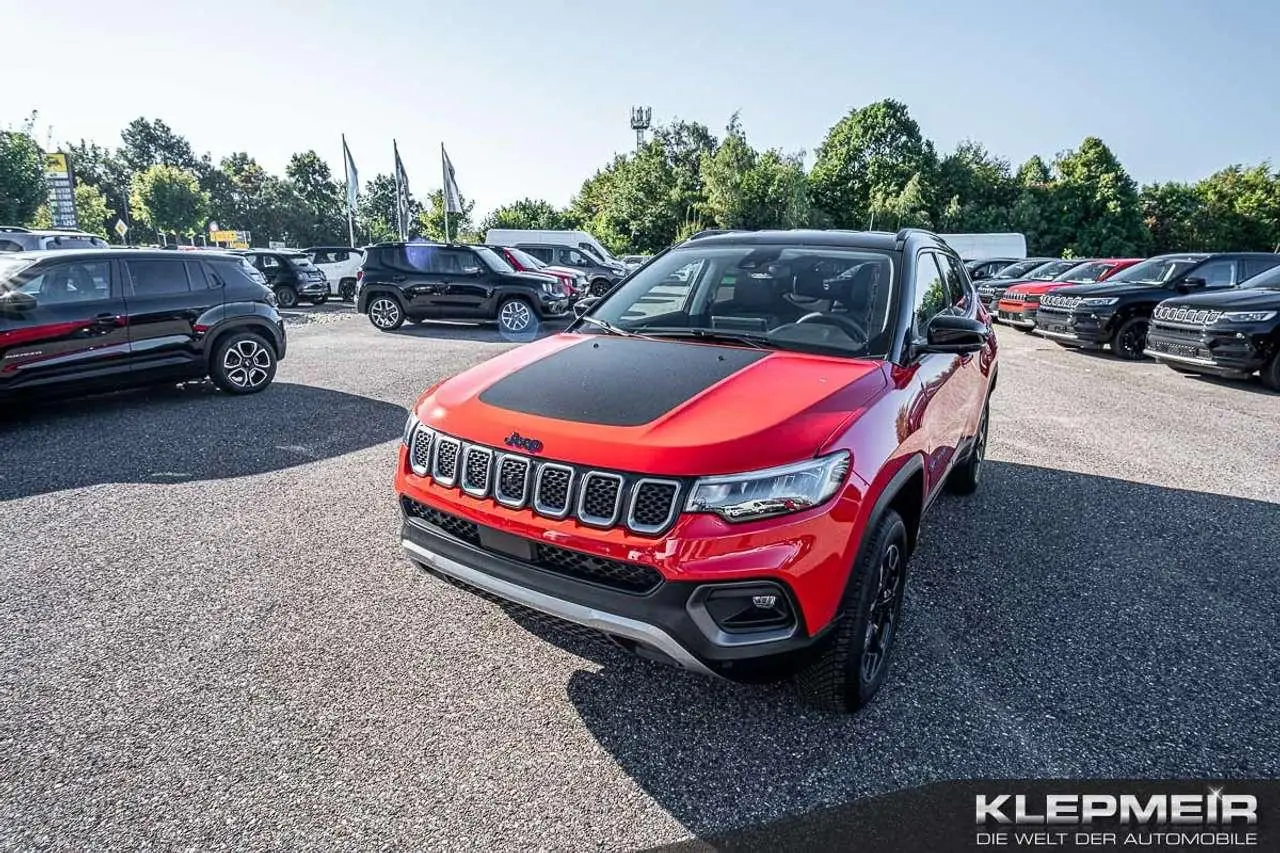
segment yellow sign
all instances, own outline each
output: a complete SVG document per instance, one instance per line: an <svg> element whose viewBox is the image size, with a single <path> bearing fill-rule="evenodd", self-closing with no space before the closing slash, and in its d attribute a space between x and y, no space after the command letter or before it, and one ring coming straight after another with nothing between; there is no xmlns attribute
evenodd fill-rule
<svg viewBox="0 0 1280 853"><path fill-rule="evenodd" d="M240 237L239 232L232 230L213 231L210 238L216 242L227 242L229 243L237 241Z"/></svg>
<svg viewBox="0 0 1280 853"><path fill-rule="evenodd" d="M234 241L227 247L233 249L244 249L246 250L250 248L248 242L238 241Z"/></svg>
<svg viewBox="0 0 1280 853"><path fill-rule="evenodd" d="M48 153L46 156L46 172L56 174L69 174L69 169L66 155L62 153Z"/></svg>

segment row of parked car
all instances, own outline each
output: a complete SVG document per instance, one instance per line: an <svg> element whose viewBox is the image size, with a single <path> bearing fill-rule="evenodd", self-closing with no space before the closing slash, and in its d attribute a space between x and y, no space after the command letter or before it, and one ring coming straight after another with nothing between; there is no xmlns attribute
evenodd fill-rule
<svg viewBox="0 0 1280 853"><path fill-rule="evenodd" d="M1258 373L1265 386L1280 391L1280 253L1174 253L1150 258L1054 259L984 259L968 263L981 298L996 321L1040 335L1065 347L1108 350L1125 361L1153 358L1177 371L1238 379Z"/></svg>

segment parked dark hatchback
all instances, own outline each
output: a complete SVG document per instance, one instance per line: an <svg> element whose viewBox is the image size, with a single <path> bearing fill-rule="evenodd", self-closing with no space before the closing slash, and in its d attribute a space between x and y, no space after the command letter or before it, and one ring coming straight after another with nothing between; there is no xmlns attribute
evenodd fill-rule
<svg viewBox="0 0 1280 853"><path fill-rule="evenodd" d="M497 321L504 332L519 334L535 331L539 320L563 316L569 309L570 295L554 275L517 271L493 251L484 247L411 242L379 244L368 248L357 295L357 311L368 315L373 325L384 332L397 329L407 320L413 322L434 319Z"/></svg>
<svg viewBox="0 0 1280 853"><path fill-rule="evenodd" d="M209 376L221 390L237 395L261 391L273 381L278 360L285 356L286 338L283 322L260 275L241 259L230 255L139 250L58 250L0 256L0 399L109 391L131 386L194 380Z"/></svg>
<svg viewBox="0 0 1280 853"><path fill-rule="evenodd" d="M1173 297L1162 302L1155 309L1147 336L1145 354L1181 372L1208 374L1229 378L1245 378L1258 371L1265 386L1280 392L1280 269L1279 265L1242 283L1240 289L1214 290L1194 295Z"/></svg>
<svg viewBox="0 0 1280 853"><path fill-rule="evenodd" d="M287 309L295 307L300 301L307 301L317 305L324 304L331 295L326 275L313 264L309 256L305 253L255 249L240 253L244 258L264 276L267 286L273 290L280 306Z"/></svg>
<svg viewBox="0 0 1280 853"><path fill-rule="evenodd" d="M1143 359L1150 319L1157 304L1180 294L1235 288L1245 280L1280 265L1280 255L1267 253L1192 253L1159 256L1135 265L1102 283L1064 287L1042 297L1036 315L1036 332L1064 346L1098 349L1108 345L1117 357L1128 360Z"/></svg>

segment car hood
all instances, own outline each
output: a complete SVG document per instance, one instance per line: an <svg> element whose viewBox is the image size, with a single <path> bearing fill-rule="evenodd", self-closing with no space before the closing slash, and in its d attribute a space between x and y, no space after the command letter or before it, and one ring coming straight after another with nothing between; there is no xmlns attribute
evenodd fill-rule
<svg viewBox="0 0 1280 853"><path fill-rule="evenodd" d="M459 438L501 449L515 445L514 436L540 443L538 458L674 477L731 473L785 464L814 456L843 424L882 393L888 383L884 362L746 348L566 332L504 353L439 384L419 401L416 414L427 425Z"/></svg>
<svg viewBox="0 0 1280 853"><path fill-rule="evenodd" d="M1143 295L1158 299L1166 298L1171 291L1155 285L1145 285L1136 283L1104 281L1090 284L1069 285L1055 290L1057 294L1067 296L1096 297L1117 297L1133 295Z"/></svg>
<svg viewBox="0 0 1280 853"><path fill-rule="evenodd" d="M538 271L540 272L554 274L558 276L562 276L567 275L575 278L582 275L581 271L576 269L560 266L548 266Z"/></svg>
<svg viewBox="0 0 1280 853"><path fill-rule="evenodd" d="M558 282L558 278L552 274L539 271L518 271L514 273L507 274L506 278L526 282L533 285L539 286L549 281L554 282Z"/></svg>
<svg viewBox="0 0 1280 853"><path fill-rule="evenodd" d="M1258 289L1227 289L1177 297L1161 303L1167 307L1182 307L1209 308L1234 311L1261 310L1273 310L1280 309L1280 290Z"/></svg>
<svg viewBox="0 0 1280 853"><path fill-rule="evenodd" d="M1051 291L1055 291L1068 286L1074 286L1064 282L1047 281L1025 280L1018 283L1006 289L1005 294L1007 296L1011 293L1034 294L1043 294Z"/></svg>

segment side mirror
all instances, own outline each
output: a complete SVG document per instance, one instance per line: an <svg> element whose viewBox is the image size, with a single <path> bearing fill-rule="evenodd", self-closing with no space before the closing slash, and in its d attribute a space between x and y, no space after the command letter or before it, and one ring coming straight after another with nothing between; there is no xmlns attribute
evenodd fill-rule
<svg viewBox="0 0 1280 853"><path fill-rule="evenodd" d="M0 296L0 310L5 313L16 314L32 310L37 307L37 296L17 290L11 290Z"/></svg>
<svg viewBox="0 0 1280 853"><path fill-rule="evenodd" d="M479 275L481 271L480 267L470 266L462 268L462 274L467 275Z"/></svg>
<svg viewBox="0 0 1280 853"><path fill-rule="evenodd" d="M1193 277L1184 278L1179 284L1176 289L1180 292L1185 293L1192 290L1206 287L1208 283L1206 279L1202 277Z"/></svg>
<svg viewBox="0 0 1280 853"><path fill-rule="evenodd" d="M935 353L965 354L975 352L983 348L989 339L990 331L986 324L976 319L957 315L939 314L930 321L927 331L927 343L917 349L922 353Z"/></svg>
<svg viewBox="0 0 1280 853"><path fill-rule="evenodd" d="M986 279L990 277L990 272L984 269L977 270L971 276L971 281L978 281Z"/></svg>
<svg viewBox="0 0 1280 853"><path fill-rule="evenodd" d="M574 304L572 309L576 317L581 317L585 314L599 301L599 297L585 297Z"/></svg>

